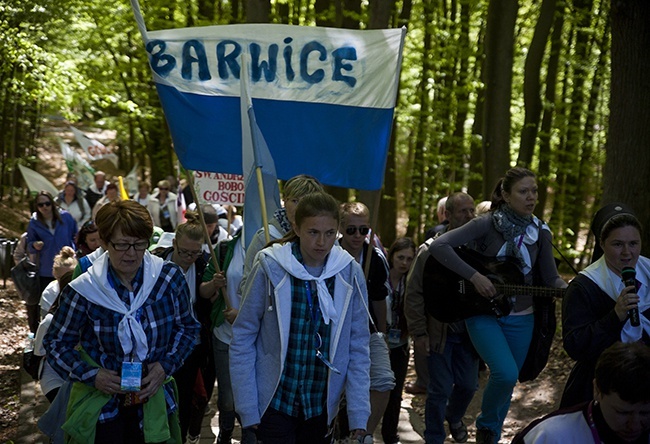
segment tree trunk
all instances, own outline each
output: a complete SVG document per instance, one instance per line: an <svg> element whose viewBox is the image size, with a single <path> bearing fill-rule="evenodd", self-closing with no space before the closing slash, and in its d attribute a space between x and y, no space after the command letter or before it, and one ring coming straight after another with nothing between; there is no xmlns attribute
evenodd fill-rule
<svg viewBox="0 0 650 444"><path fill-rule="evenodd" d="M215 0L197 0L197 14L199 20L203 20L209 22L213 22L215 15Z"/></svg>
<svg viewBox="0 0 650 444"><path fill-rule="evenodd" d="M474 108L474 119L471 131L469 151L470 173L468 183L468 193L473 196L475 200L486 200L490 198L489 194L485 196L483 185L483 159L482 143L484 123L485 105L485 89L484 85L485 69L485 57L479 57L474 68L473 78L482 80L477 88L476 95L476 102ZM476 54L480 56L484 54L484 33L480 31L477 46Z"/></svg>
<svg viewBox="0 0 650 444"><path fill-rule="evenodd" d="M611 87L609 133L606 152L607 154L604 171L604 187L603 202L621 201L633 206L641 223L646 227L650 226L650 208L644 199L644 191L650 189L650 151L646 143L650 138L650 80L650 25L650 3L646 0L621 0L612 5L611 10L612 47L611 54ZM643 254L648 256L650 252L650 230L646 230L642 236Z"/></svg>
<svg viewBox="0 0 650 444"><path fill-rule="evenodd" d="M341 19L337 19L337 23L340 23L340 28L351 29L360 29L361 9L361 0L342 0L343 9L340 14L336 15L341 15Z"/></svg>
<svg viewBox="0 0 650 444"><path fill-rule="evenodd" d="M608 22L602 27L603 31L599 58L595 68L588 99L583 136L582 134L583 145L579 160L578 181L580 185L577 198L582 204L573 205L571 213L571 221L573 221L573 234L566 238L574 249L579 235L583 227L589 229L590 224L587 215L587 208L593 205L594 198L598 198L600 187L598 183L599 172L594 161L594 129L596 125L596 113L602 97L601 90L604 76L607 69L607 64L609 53L609 37L610 31Z"/></svg>
<svg viewBox="0 0 650 444"><path fill-rule="evenodd" d="M384 182L383 189L379 191L380 193L378 217L375 228L382 238L382 240L386 245L390 245L396 237L396 228L398 209L397 201L396 178L396 162L395 158L396 154L396 138L397 124L395 116L392 123L391 135L384 176ZM388 28L390 23L390 15L394 5L394 0L371 0L369 4L369 21L368 25L369 29L377 29ZM399 103L398 99L395 103Z"/></svg>
<svg viewBox="0 0 650 444"><path fill-rule="evenodd" d="M395 0L369 0L368 11L369 18L368 21L368 29L380 29L389 27L391 13L395 4Z"/></svg>
<svg viewBox="0 0 650 444"><path fill-rule="evenodd" d="M316 19L317 26L330 27L334 27L335 25L336 14L335 7L331 0L315 0L314 5L314 11Z"/></svg>
<svg viewBox="0 0 650 444"><path fill-rule="evenodd" d="M568 243L566 247L573 247L576 236L575 224L579 223L572 218L575 205L585 206L586 202L582 201L581 184L579 180L580 163L585 144L582 138L584 131L584 125L586 118L586 102L585 98L593 68L591 68L593 61L592 56L594 41L592 29L593 23L593 0L582 0L574 2L575 11L578 18L574 57L572 61L574 67L572 79L572 85L573 89L571 95L569 117L567 129L567 141L565 153L566 159L565 179L564 184L566 210L563 215L563 227L567 228L565 239Z"/></svg>
<svg viewBox="0 0 650 444"><path fill-rule="evenodd" d="M417 88L420 105L414 150L413 175L411 200L409 204L409 219L407 235L417 240L422 239L423 226L426 215L424 207L425 200L428 196L426 185L427 181L425 155L425 149L428 131L427 131L430 106L429 93L429 80L432 69L432 59L431 55L432 45L431 26L426 26L423 39L422 64L421 76ZM425 23L430 23L434 15L432 0L423 0Z"/></svg>
<svg viewBox="0 0 650 444"><path fill-rule="evenodd" d="M538 20L525 62L524 94L525 110L525 119L521 134L521 141L517 165L529 168L533 157L542 108L541 93L541 69L546 46L553 22L556 6L556 0L543 0Z"/></svg>
<svg viewBox="0 0 650 444"><path fill-rule="evenodd" d="M270 0L246 0L246 23L269 23L271 5L270 4Z"/></svg>
<svg viewBox="0 0 650 444"><path fill-rule="evenodd" d="M560 1L557 6L551 39L550 54L547 65L546 73L545 92L544 100L549 105L544 108L539 136L539 163L538 174L539 196L536 212L538 216L543 218L548 196L548 186L550 182L551 160L551 134L555 112L556 95L559 63L563 44L562 33L566 8L564 2Z"/></svg>
<svg viewBox="0 0 650 444"><path fill-rule="evenodd" d="M483 165L484 171L483 196L489 196L493 186L510 166L510 131L511 115L510 111L511 99L514 40L514 32L518 10L518 0L489 0L488 15L485 44L486 64L486 73L485 116L483 136Z"/></svg>
<svg viewBox="0 0 650 444"><path fill-rule="evenodd" d="M469 179L469 175L464 165L469 162L469 148L467 145L465 135L465 126L468 114L470 102L470 88L468 80L470 73L469 58L474 49L470 47L470 41L469 37L470 27L471 6L469 0L460 0L459 28L459 36L458 40L459 50L456 88L457 94L455 123L452 139L457 152L455 164L456 170L461 171L464 176L449 181L466 185ZM456 186L452 189L460 191L461 186Z"/></svg>

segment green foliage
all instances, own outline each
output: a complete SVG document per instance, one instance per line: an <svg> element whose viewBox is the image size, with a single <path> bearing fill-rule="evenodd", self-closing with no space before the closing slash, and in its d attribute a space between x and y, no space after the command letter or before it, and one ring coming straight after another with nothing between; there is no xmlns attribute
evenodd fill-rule
<svg viewBox="0 0 650 444"><path fill-rule="evenodd" d="M145 51L128 0L101 2L97 0L0 0L0 114L1 186L11 183L14 157L29 159L40 123L45 116L58 115L73 123L80 121L116 131L115 143L123 172L137 162L147 166L152 182L174 172L174 158L170 138L153 83ZM408 234L418 236L435 223L435 204L440 196L480 184L492 159L480 156L485 112L483 73L485 58L484 46L489 0L401 0L391 2L393 26L407 26L395 127L395 156L396 190L393 198L401 220L408 220ZM569 7L559 0L557 15L566 19L561 33L560 60L554 101L545 100L544 110L553 122L539 134L531 168L543 164L539 151L540 137L550 140L550 163L539 179L548 185L549 198L545 210L567 246L573 248L593 205L601 189L592 186L590 176L601 177L609 112L608 91L609 87L608 2L597 0L574 0ZM237 0L149 0L140 2L148 30L243 22L249 2ZM312 26L321 25L368 28L370 3L347 0L272 0L269 18L270 22ZM510 145L505 147L512 164L517 158L525 111L523 98L524 66L540 11L541 2L519 2L512 70ZM548 43L540 72L541 85L546 85L547 65L552 55ZM476 200L486 198L473 190Z"/></svg>

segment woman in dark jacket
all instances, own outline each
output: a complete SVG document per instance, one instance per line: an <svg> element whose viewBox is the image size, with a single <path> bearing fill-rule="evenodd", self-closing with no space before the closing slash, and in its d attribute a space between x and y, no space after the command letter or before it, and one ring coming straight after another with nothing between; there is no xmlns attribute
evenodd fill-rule
<svg viewBox="0 0 650 444"><path fill-rule="evenodd" d="M73 217L66 211L59 209L51 194L45 191L40 191L36 197L35 202L36 211L32 215L28 225L27 234L27 250L35 258L39 268L39 277L41 292L54 278L52 270L55 257L65 245L75 248L74 239L77 232L77 224ZM35 332L39 322L39 313L38 300L33 304L27 304L28 320L31 331Z"/></svg>
<svg viewBox="0 0 650 444"><path fill-rule="evenodd" d="M595 215L592 230L598 242L595 252L604 253L570 283L563 301L563 346L570 357L577 361L570 374L561 401L560 408L568 407L593 399L593 382L596 362L602 352L617 341L650 343L650 297L647 292L650 281L650 259L641 256L641 225L628 206L615 202L602 208ZM636 288L623 282L622 271L626 266L635 269ZM638 310L639 326L632 325L629 314L632 309Z"/></svg>

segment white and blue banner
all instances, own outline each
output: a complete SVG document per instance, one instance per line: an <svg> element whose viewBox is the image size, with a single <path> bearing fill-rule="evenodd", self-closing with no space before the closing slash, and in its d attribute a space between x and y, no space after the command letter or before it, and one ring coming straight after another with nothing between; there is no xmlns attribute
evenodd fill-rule
<svg viewBox="0 0 650 444"><path fill-rule="evenodd" d="M186 169L242 175L242 137L239 96L242 54L249 53L248 82L258 124L273 157L279 179L287 179L298 174L310 174L328 185L371 190L381 189L398 85L404 29L356 31L352 30L267 24L249 24L188 28L147 32L135 7L154 78L169 126L178 158Z"/></svg>

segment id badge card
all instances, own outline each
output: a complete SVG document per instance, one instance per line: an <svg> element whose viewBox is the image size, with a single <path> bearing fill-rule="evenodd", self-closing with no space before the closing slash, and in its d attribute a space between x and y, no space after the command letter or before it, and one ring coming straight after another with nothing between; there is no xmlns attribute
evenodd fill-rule
<svg viewBox="0 0 650 444"><path fill-rule="evenodd" d="M142 375L142 362L123 362L122 366L121 381L121 391L134 392L140 391L141 387Z"/></svg>
<svg viewBox="0 0 650 444"><path fill-rule="evenodd" d="M391 328L388 333L388 342L391 344L399 344L401 337L401 329Z"/></svg>

